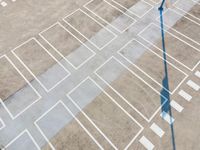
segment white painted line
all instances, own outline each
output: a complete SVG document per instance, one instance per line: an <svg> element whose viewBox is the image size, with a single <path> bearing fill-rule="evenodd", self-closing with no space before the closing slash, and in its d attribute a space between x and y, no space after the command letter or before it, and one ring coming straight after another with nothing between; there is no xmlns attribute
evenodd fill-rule
<svg viewBox="0 0 200 150"><path fill-rule="evenodd" d="M63 81L71 75L71 73L55 58L40 42L35 38L30 38L30 39L21 44L11 51L14 55L22 64L33 76L38 82L45 90L47 92L49 92L55 88ZM25 64L23 60L21 59L19 54L17 54L17 49L24 45L29 44L31 41L39 47L40 47L43 52L47 53L47 54L46 58L48 56L58 65L60 73L60 76L57 77L56 80L55 80L51 78L51 80L47 78L43 81L37 77L37 75L31 70L34 68L29 67L30 65ZM56 75L55 73L50 73L49 71L49 77L53 76L57 76ZM31 49L30 50L31 52ZM44 80L44 77L43 78Z"/></svg>
<svg viewBox="0 0 200 150"><path fill-rule="evenodd" d="M182 111L184 108L175 101L173 99L170 103L171 107L172 107L179 112L183 112Z"/></svg>
<svg viewBox="0 0 200 150"><path fill-rule="evenodd" d="M180 90L178 94L184 98L185 100L190 101L192 98L192 96L187 93L183 90L181 90L181 92Z"/></svg>
<svg viewBox="0 0 200 150"><path fill-rule="evenodd" d="M163 15L167 16L166 17L164 24L164 25L172 30L173 30L178 33L187 38L195 43L199 45L200 44L199 42L194 40L191 36L190 34L186 34L188 33L190 32L185 33L185 34L181 33L183 31L178 31L178 29L175 29L171 28L172 25L169 19L167 21L167 17L169 17L169 18L173 16L174 17L181 19L185 18L184 19L189 21L193 23L195 26L196 24L197 29L200 25L200 24L186 16L184 16L180 13L174 10L169 8ZM159 23L160 22L160 18L159 17L156 19Z"/></svg>
<svg viewBox="0 0 200 150"><path fill-rule="evenodd" d="M160 4L161 2L161 0L149 0L153 3L156 4Z"/></svg>
<svg viewBox="0 0 200 150"><path fill-rule="evenodd" d="M84 11L79 8L80 9L78 9L70 14L63 18L63 21L66 23L81 35L93 45L98 49L101 50L111 43L111 42L117 38L117 35L106 27L100 23L98 22L89 15ZM94 43L98 41L92 41L91 37L89 40L89 37L80 31L79 31L77 27L74 26L67 21L67 18L69 18L76 13L79 12L80 12L89 18L98 25L102 28L107 31L107 34L111 34L113 36L112 39L110 39L103 44L105 45L98 45L98 43ZM98 36L96 35L95 35L96 37ZM103 38L102 36L101 38Z"/></svg>
<svg viewBox="0 0 200 150"><path fill-rule="evenodd" d="M8 143L5 147L6 148L4 148L1 150L13 149L13 148L12 144L13 144L23 136L27 134L30 139L33 143L31 146L31 148L35 149L35 148L39 150L40 150L40 148L36 141L35 140L27 129L26 129L23 131L16 137ZM20 144L22 144L21 142ZM33 146L34 144L34 148ZM12 148L10 148L11 146Z"/></svg>
<svg viewBox="0 0 200 150"><path fill-rule="evenodd" d="M154 133L155 133L161 138L164 134L165 133L157 124L153 123L150 128Z"/></svg>
<svg viewBox="0 0 200 150"><path fill-rule="evenodd" d="M14 64L7 56L8 55L4 55L0 57L0 59L4 58L7 59L7 60L17 72L17 74L18 72L20 76L25 80L29 87L33 90L34 94L38 95L37 96L37 99L36 99L28 104L25 108L21 108L21 111L19 113L15 114L12 113L0 97L0 102L7 112L12 119L13 120L20 116L22 114L33 105L38 102L41 98L42 97L38 92L32 85L25 77L20 71Z"/></svg>
<svg viewBox="0 0 200 150"><path fill-rule="evenodd" d="M198 91L200 88L200 86L191 80L190 79L187 83L187 85L194 89L194 90Z"/></svg>
<svg viewBox="0 0 200 150"><path fill-rule="evenodd" d="M139 18L141 18L147 14L148 12L149 14L149 11L153 9L153 6L147 2L143 0L140 1L135 4L132 7L128 8L122 4L121 4L115 0L111 0L118 5L123 8L127 11L133 14Z"/></svg>
<svg viewBox="0 0 200 150"><path fill-rule="evenodd" d="M5 123L4 122L1 117L0 120L0 130L1 130L5 127L6 127Z"/></svg>
<svg viewBox="0 0 200 150"><path fill-rule="evenodd" d="M48 110L37 119L34 123L34 124L38 130L42 135L52 150L56 150L54 146L51 142L47 137L38 124L39 121L45 117L45 116L59 105L63 106L67 111L80 126L88 135L98 147L102 150L104 149L102 147L91 134L79 120L63 102L63 101L60 100Z"/></svg>
<svg viewBox="0 0 200 150"><path fill-rule="evenodd" d="M155 79L155 76L154 78L146 72L140 67L134 63L131 59L131 57L130 53L128 58L123 51L125 49L130 46L129 45L131 46L131 44L135 45L137 42L137 44L141 45L141 47L142 47L149 51L157 56L162 60L164 60L163 57L162 57L152 50L140 42L135 39L133 39L131 40L121 48L117 51L119 55L120 55L135 67L147 76L161 87L168 91L171 94L173 94L182 84L188 76L188 75L181 70L177 67L171 63L167 61L165 62L167 62L169 66L174 68L178 71L184 75L184 77L181 81L174 89L170 90L169 90L164 87L163 86L160 82ZM122 52L125 54L120 53ZM135 42L136 42L136 43L132 43Z"/></svg>
<svg viewBox="0 0 200 150"><path fill-rule="evenodd" d="M200 18L199 18L195 15L194 15L187 10L186 10L184 6L187 6L192 4L194 7L195 3L200 4L196 2L198 1L195 2L194 0L192 1L186 1L178 0L174 3L175 5L174 6L179 10L185 13L186 14L187 14L193 17L198 20L200 20ZM188 3L185 3L186 2Z"/></svg>
<svg viewBox="0 0 200 150"><path fill-rule="evenodd" d="M49 27L45 29L41 32L40 31L39 36L53 48L61 57L75 69L77 70L81 67L92 58L94 57L96 53L92 50L84 43L79 39L70 31L66 28L59 22L57 22L55 23ZM78 42L80 43L80 47L79 48L81 48L81 46L82 46L88 50L89 53L90 51L90 56L88 56L88 58L83 60L80 64L77 65L70 61L70 59L68 58L70 55L71 54L73 54L77 51L75 51L72 53L71 53L66 56L59 51L60 50L55 47L57 46L55 46L46 38L42 34L46 32L52 28L56 26L59 26L60 28L61 29L68 34ZM77 59L75 60L84 59L80 56L82 55L79 55L79 59Z"/></svg>
<svg viewBox="0 0 200 150"><path fill-rule="evenodd" d="M153 150L154 146L144 135L139 141L147 150Z"/></svg>
<svg viewBox="0 0 200 150"><path fill-rule="evenodd" d="M113 28L120 33L122 33L126 31L128 29L134 24L135 24L136 20L132 17L129 15L125 13L121 10L115 6L113 5L109 2L105 0L103 0L101 1L107 3L111 7L117 11L121 13L121 14L122 15L117 18L112 22L111 23L105 19L94 12L94 10L92 10L87 6L94 1L96 0L91 0L83 6L85 7L85 8L93 14L109 25ZM123 23L122 21L126 20L125 21L127 22L125 23ZM120 17L120 21L122 22L120 22L119 23L119 19ZM123 26L122 28L122 25L126 25L127 26ZM128 22L132 22L130 23L126 23ZM121 25L121 28L120 26L118 25ZM125 19L123 20L121 19ZM122 16L124 17L121 17ZM130 21L127 21L128 20Z"/></svg>
<svg viewBox="0 0 200 150"><path fill-rule="evenodd" d="M200 77L200 71L196 71L195 74L199 79Z"/></svg>
<svg viewBox="0 0 200 150"><path fill-rule="evenodd" d="M7 3L3 1L2 3L1 1L1 5L4 7L8 6L7 5Z"/></svg>
<svg viewBox="0 0 200 150"><path fill-rule="evenodd" d="M165 121L171 125L171 124L176 120L172 117L167 113L163 111L160 115Z"/></svg>
<svg viewBox="0 0 200 150"><path fill-rule="evenodd" d="M191 0L194 2L198 4L199 6L200 4L200 2L197 0Z"/></svg>
<svg viewBox="0 0 200 150"><path fill-rule="evenodd" d="M150 23L149 25L145 27L142 31L138 33L139 38L140 37L147 42L156 48L160 51L162 51L162 49L155 45L157 44L155 43L158 39L157 34L153 36L149 36L151 34L147 34L147 32L151 32L158 33L160 32L160 26L158 26L158 25L154 23ZM196 63L190 66L191 65L186 63L188 62L181 62L181 60L177 58L175 58L176 56L171 53L172 54L166 53L166 55L174 60L189 70L192 71L199 65L200 61L199 61ZM200 50L192 45L192 44L187 43L185 40L183 40L170 32L166 30L165 29L166 34L168 34L186 46L190 47L192 51L193 50L197 52L200 52ZM145 34L148 35L148 37L144 37L146 36L141 34ZM151 40L153 41L150 41Z"/></svg>
<svg viewBox="0 0 200 150"><path fill-rule="evenodd" d="M107 136L105 132L104 134L105 131L103 132L93 121L81 108L80 104L76 104L78 103L76 102L75 101L70 95L73 95L73 94L76 90L87 82L90 82L95 85L97 89L100 93L102 92L107 96L109 97L111 101L119 107L128 117L140 127L140 129L127 145L124 149L125 150L127 150L129 147L135 140L140 134L143 130L144 129L140 123L136 120L123 108L109 95L106 91L97 84L94 80L89 77L88 77L85 79L74 88L68 93L66 95L69 99L80 111L91 123L102 135L111 145L114 149L117 149L117 147L112 141L114 140L110 140ZM79 95L80 94L76 94L74 95ZM93 89L95 89L94 86Z"/></svg>
<svg viewBox="0 0 200 150"><path fill-rule="evenodd" d="M94 72L100 79L116 93L121 97L123 101L124 101L133 109L139 114L148 122L150 122L159 111L163 105L167 102L167 99L163 96L153 87L149 84L143 79L139 76L132 70L130 69L116 58L113 56L111 57L95 70ZM129 100L127 99L122 95L121 95L119 91L117 90L107 81L99 74L98 73L99 70L104 67L104 65L108 64L110 61L114 61L120 65L118 66L120 66L129 72L134 76L140 80L159 95L165 99L165 100L162 105L157 108L157 110L153 113L154 114L150 117L145 116L142 112L133 105L131 103L129 98Z"/></svg>

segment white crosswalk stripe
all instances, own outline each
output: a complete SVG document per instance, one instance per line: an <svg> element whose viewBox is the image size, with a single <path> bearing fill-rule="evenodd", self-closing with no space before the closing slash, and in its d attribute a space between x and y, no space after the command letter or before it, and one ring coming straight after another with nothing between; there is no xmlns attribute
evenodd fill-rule
<svg viewBox="0 0 200 150"><path fill-rule="evenodd" d="M176 120L172 117L167 113L163 111L160 115L165 121L171 125L171 124Z"/></svg>
<svg viewBox="0 0 200 150"><path fill-rule="evenodd" d="M7 3L3 1L1 2L1 6L6 7L7 5Z"/></svg>
<svg viewBox="0 0 200 150"><path fill-rule="evenodd" d="M199 79L200 77L200 72L198 71L196 71L195 74Z"/></svg>
<svg viewBox="0 0 200 150"><path fill-rule="evenodd" d="M200 86L194 82L190 80L187 82L187 85L194 89L194 90L198 91L200 88Z"/></svg>
<svg viewBox="0 0 200 150"><path fill-rule="evenodd" d="M173 99L170 103L171 107L173 107L176 111L181 112L183 111L181 110L185 109L175 101Z"/></svg>
<svg viewBox="0 0 200 150"><path fill-rule="evenodd" d="M183 90L181 90L181 92L180 90L178 94L184 98L185 100L190 101L191 101L192 97L192 96L187 93Z"/></svg>
<svg viewBox="0 0 200 150"><path fill-rule="evenodd" d="M154 146L144 135L139 141L147 150L153 150Z"/></svg>
<svg viewBox="0 0 200 150"><path fill-rule="evenodd" d="M157 124L153 123L150 128L152 131L160 137L162 137L164 134L164 132Z"/></svg>

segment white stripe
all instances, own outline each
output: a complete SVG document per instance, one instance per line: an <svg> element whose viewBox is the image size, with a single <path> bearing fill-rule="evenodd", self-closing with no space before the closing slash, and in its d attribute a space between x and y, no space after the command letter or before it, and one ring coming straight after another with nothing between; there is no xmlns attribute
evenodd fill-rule
<svg viewBox="0 0 200 150"><path fill-rule="evenodd" d="M198 71L196 71L195 74L199 79L200 77L200 72Z"/></svg>
<svg viewBox="0 0 200 150"><path fill-rule="evenodd" d="M150 128L150 129L160 137L162 137L164 134L164 132L157 124L153 123Z"/></svg>
<svg viewBox="0 0 200 150"><path fill-rule="evenodd" d="M190 80L187 82L187 85L194 89L194 90L198 91L200 87L198 86L200 85L198 85L194 82Z"/></svg>
<svg viewBox="0 0 200 150"><path fill-rule="evenodd" d="M163 111L160 116L168 123L171 124L176 120L167 113Z"/></svg>
<svg viewBox="0 0 200 150"><path fill-rule="evenodd" d="M173 99L170 103L170 104L173 108L179 112L183 112L182 111L184 108L175 101Z"/></svg>
<svg viewBox="0 0 200 150"><path fill-rule="evenodd" d="M1 1L1 5L4 7L7 6L7 3L3 1L2 3Z"/></svg>
<svg viewBox="0 0 200 150"><path fill-rule="evenodd" d="M180 90L178 94L184 98L185 100L190 101L192 98L193 97L184 91L182 89L181 92Z"/></svg>
<svg viewBox="0 0 200 150"><path fill-rule="evenodd" d="M139 141L147 150L153 150L154 146L144 135Z"/></svg>

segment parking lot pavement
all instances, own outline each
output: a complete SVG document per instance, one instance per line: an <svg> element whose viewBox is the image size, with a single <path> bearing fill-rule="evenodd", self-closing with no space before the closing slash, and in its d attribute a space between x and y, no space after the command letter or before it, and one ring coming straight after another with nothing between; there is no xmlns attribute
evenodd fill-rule
<svg viewBox="0 0 200 150"><path fill-rule="evenodd" d="M176 1L170 9L164 9L164 24L167 60L163 59L160 31L159 14L158 7L160 1L152 0L137 0L133 1L127 0L123 2L116 0L92 0L88 2L81 0L74 1L40 2L10 1L0 1L1 7L2 29L0 29L0 53L0 66L1 70L0 79L1 86L0 91L0 147L13 150L40 149L56 149L60 150L67 149L162 149L179 149L183 150L194 149L199 149L199 102L200 76L199 23L199 1ZM167 79L164 64L167 64ZM10 14L5 19L5 14ZM166 88L166 82L170 86Z"/></svg>

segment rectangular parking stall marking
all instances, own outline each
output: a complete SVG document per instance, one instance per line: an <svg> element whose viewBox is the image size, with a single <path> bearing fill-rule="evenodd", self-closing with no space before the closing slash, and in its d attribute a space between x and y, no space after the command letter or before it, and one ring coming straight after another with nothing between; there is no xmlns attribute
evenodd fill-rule
<svg viewBox="0 0 200 150"><path fill-rule="evenodd" d="M160 109L162 107L161 104L160 100L161 96L165 100L162 105L166 102L166 99L150 85L147 83L140 77L114 57L111 57L95 71L95 74L103 81L116 93L121 97L122 101L124 101L133 109L139 114L148 122L152 121L151 120L156 114ZM137 93L143 93L142 96Z"/></svg>
<svg viewBox="0 0 200 150"><path fill-rule="evenodd" d="M176 111L181 112L182 112L184 108L175 101L173 99L170 103L170 106L174 108Z"/></svg>
<svg viewBox="0 0 200 150"><path fill-rule="evenodd" d="M153 132L161 138L164 134L165 133L157 124L153 123L150 128Z"/></svg>
<svg viewBox="0 0 200 150"><path fill-rule="evenodd" d="M165 72L164 69L163 64L164 66L164 62L163 58L147 47L134 39L130 41L119 50L118 53L124 58L137 68L161 87L163 87L162 83L165 75L164 72ZM167 61L168 66L169 82L170 87L170 91L169 91L171 94L175 92L178 87L182 84L187 77L188 75L176 67L172 64L168 62ZM141 56L140 51L141 53L144 51L146 52ZM137 55L134 54L138 53L137 54Z"/></svg>
<svg viewBox="0 0 200 150"><path fill-rule="evenodd" d="M191 71L193 71L199 63L200 53L198 49L187 43L181 39L177 37L168 31L165 31L165 37L167 53L166 53L168 57L170 57ZM149 25L137 35L141 36L140 37L155 47L161 51L162 51L162 42L158 39L160 39L160 27L152 23ZM190 51L187 50L189 49Z"/></svg>
<svg viewBox="0 0 200 150"><path fill-rule="evenodd" d="M40 33L39 34L53 49L75 69L78 69L91 59L95 54L95 52L93 51L82 42L68 30L62 25L58 22L57 22L51 26Z"/></svg>
<svg viewBox="0 0 200 150"><path fill-rule="evenodd" d="M200 20L200 18L199 13L197 13L200 7L200 2L197 3L197 0L196 2L191 0L191 1L186 0L182 1L184 0L178 0L174 3L174 7L175 7L183 12L188 15L193 17L198 20ZM187 6L190 5L194 7L190 10L189 11Z"/></svg>
<svg viewBox="0 0 200 150"><path fill-rule="evenodd" d="M70 110L62 101L59 101L47 111L34 122L35 125L39 131L43 136L48 144L48 145L43 146L48 148L49 146L52 150L61 149L72 149L79 149L80 147L83 149L103 149L90 133L88 131ZM65 134L63 135L60 133L64 132ZM62 143L66 143L64 145L60 144ZM57 144L57 141L61 141L59 142Z"/></svg>
<svg viewBox="0 0 200 150"><path fill-rule="evenodd" d="M200 88L200 86L191 80L190 79L187 83L188 87L189 86L196 91L198 91Z"/></svg>
<svg viewBox="0 0 200 150"><path fill-rule="evenodd" d="M97 48L101 50L114 40L117 36L116 34L111 31L101 24L96 21L85 12L83 10L79 9L69 15L64 18L63 20L70 26L80 34L92 44ZM87 28L83 28L84 25L84 23ZM96 33L97 32L99 33Z"/></svg>
<svg viewBox="0 0 200 150"><path fill-rule="evenodd" d="M72 92L67 93L69 98L74 104L86 117L108 141L113 147L113 148L120 149L127 149L133 142L141 132L144 128L132 117L112 98L93 80L90 78L88 78L85 80L71 91ZM117 137L122 137L118 140ZM86 107L83 109L81 108ZM115 114L112 113L115 112Z"/></svg>
<svg viewBox="0 0 200 150"><path fill-rule="evenodd" d="M47 92L49 92L52 90L59 84L64 80L70 75L69 71L58 61L56 60L54 56L50 54L46 48L39 43L35 38L31 38L13 50L12 51L12 52L16 57L24 66L34 77ZM51 66L53 66L53 68L46 71L44 74L40 75L41 74L41 70L45 68L45 69L50 67Z"/></svg>
<svg viewBox="0 0 200 150"><path fill-rule="evenodd" d="M200 71L196 71L195 73L195 77L196 75L199 79L200 77Z"/></svg>
<svg viewBox="0 0 200 150"><path fill-rule="evenodd" d="M176 120L167 113L163 111L160 115L168 124L174 124L172 123Z"/></svg>
<svg viewBox="0 0 200 150"><path fill-rule="evenodd" d="M170 27L171 26L173 25L173 28L170 30L174 31L173 30L177 32L187 38L200 45L200 34L198 34L198 31L200 27L200 24L191 19L186 16L183 16L177 12L172 9L168 9L164 14L165 19L164 20L164 24ZM176 18L174 19L179 20L175 25L172 24L170 19L172 18ZM196 31L195 34L191 34L195 31ZM159 21L159 18L157 18L157 21ZM186 28L189 27L191 28Z"/></svg>
<svg viewBox="0 0 200 150"><path fill-rule="evenodd" d="M2 149L4 150L27 150L27 147L30 150L40 150L40 148L30 133L26 128L23 132L22 132L16 137L5 146L6 147Z"/></svg>
<svg viewBox="0 0 200 150"><path fill-rule="evenodd" d="M84 7L99 18L112 27L119 32L122 33L132 26L136 21L136 20L122 11L118 8L112 5L108 2L105 0L92 0L85 4Z"/></svg>
<svg viewBox="0 0 200 150"><path fill-rule="evenodd" d="M1 83L1 91L0 93L2 94L0 98L0 102L9 114L12 119L14 119L21 115L24 112L29 108L41 98L40 94L38 93L30 83L16 67L9 58L5 55L2 57L0 57L0 69L2 72L1 77L5 80L1 80L5 82ZM13 87L13 82L14 84L19 86L12 88L17 91L14 95L10 96L9 97L4 103L2 99L4 99L7 95L6 94L8 90L11 87ZM23 89L19 90L19 87L23 86L24 84L25 86ZM27 95L29 96L24 96Z"/></svg>
<svg viewBox="0 0 200 150"><path fill-rule="evenodd" d="M3 120L2 119L1 117L0 120L0 130L1 130L6 126Z"/></svg>
<svg viewBox="0 0 200 150"><path fill-rule="evenodd" d="M140 18L141 18L147 14L153 7L152 5L143 0L139 1L139 0L134 1L122 0L124 1L118 0L112 0L113 2L117 4L123 8L127 11L135 15Z"/></svg>
<svg viewBox="0 0 200 150"><path fill-rule="evenodd" d="M142 138L138 141L148 150L153 150L155 146L144 136L142 136Z"/></svg>
<svg viewBox="0 0 200 150"><path fill-rule="evenodd" d="M184 98L185 100L190 101L191 101L192 97L192 96L187 93L183 90L180 90L178 94Z"/></svg>

